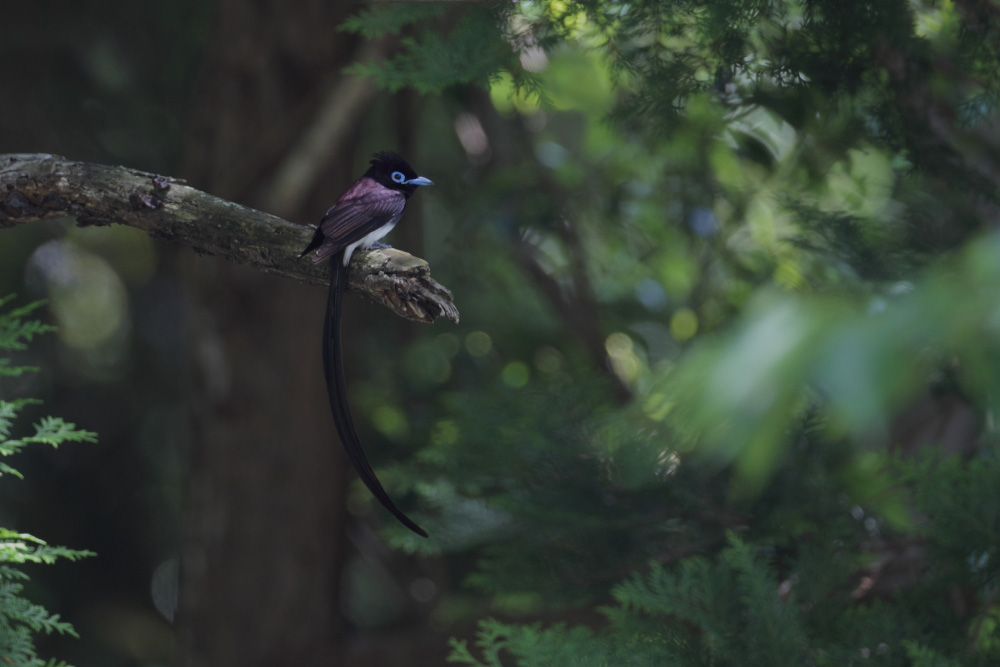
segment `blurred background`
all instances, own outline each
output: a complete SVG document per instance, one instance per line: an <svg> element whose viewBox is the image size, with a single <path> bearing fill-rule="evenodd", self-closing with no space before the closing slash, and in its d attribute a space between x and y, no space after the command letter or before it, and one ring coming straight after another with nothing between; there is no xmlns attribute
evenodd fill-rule
<svg viewBox="0 0 1000 667"><path fill-rule="evenodd" d="M352 665L529 664L790 664L997 664L998 508L994 406L1000 395L998 194L1000 6L989 0L626 2L612 0L355 4L297 0L40 1L5 5L0 45L6 100L0 107L0 152L46 153L171 175L211 194L313 225L378 150L395 150L436 183L416 196L387 242L429 261L434 278L454 291L462 323L412 324L357 298L348 298L344 327L351 399L362 441L390 496L432 535L425 541L395 523L358 483L335 438L319 361L325 291L223 262L120 226L77 228L70 219L0 229L0 295L49 300L41 318L59 327L18 357L41 372L0 386L4 395L42 398L25 421L53 413L99 434L99 442L27 454L19 466L28 480L0 480L0 524L99 556L31 572L30 597L75 624L81 638L44 637L43 651L78 665Z"/></svg>

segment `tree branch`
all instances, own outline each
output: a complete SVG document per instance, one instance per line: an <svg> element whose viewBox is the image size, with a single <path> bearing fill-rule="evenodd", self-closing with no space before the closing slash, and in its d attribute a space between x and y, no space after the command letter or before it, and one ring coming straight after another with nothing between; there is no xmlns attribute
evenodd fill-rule
<svg viewBox="0 0 1000 667"><path fill-rule="evenodd" d="M216 255L272 273L314 284L329 284L327 264L296 260L315 230L205 193L184 185L183 181L123 167L76 162L48 154L0 154L0 229L49 218L74 217L80 226L122 224L146 231L151 236L185 243L201 254ZM390 248L355 252L350 265L348 288L412 321L430 322L442 316L458 323L459 315L449 291L431 278L428 262L404 252Z"/></svg>

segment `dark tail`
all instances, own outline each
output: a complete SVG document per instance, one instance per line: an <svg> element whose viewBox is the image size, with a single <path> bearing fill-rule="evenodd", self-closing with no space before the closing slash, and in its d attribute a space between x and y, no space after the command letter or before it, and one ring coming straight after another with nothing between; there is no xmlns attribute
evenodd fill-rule
<svg viewBox="0 0 1000 667"><path fill-rule="evenodd" d="M322 231L322 226L317 227L316 231L308 246L301 252L296 261L300 260L315 249L321 246L325 238L325 236Z"/></svg>
<svg viewBox="0 0 1000 667"><path fill-rule="evenodd" d="M323 335L323 363L331 410L339 436L349 458L363 482L375 497L404 525L419 535L427 538L427 533L397 508L378 480L363 450L352 419L347 398L341 341L341 330L340 325L343 296L347 280L347 268L343 264L343 250L332 256L331 279Z"/></svg>

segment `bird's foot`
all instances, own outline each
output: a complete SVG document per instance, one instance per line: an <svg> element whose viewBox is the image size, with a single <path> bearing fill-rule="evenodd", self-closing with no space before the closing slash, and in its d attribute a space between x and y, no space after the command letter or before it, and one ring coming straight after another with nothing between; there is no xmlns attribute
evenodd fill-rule
<svg viewBox="0 0 1000 667"><path fill-rule="evenodd" d="M391 246L387 244L376 241L371 244L370 249L382 249L391 248Z"/></svg>

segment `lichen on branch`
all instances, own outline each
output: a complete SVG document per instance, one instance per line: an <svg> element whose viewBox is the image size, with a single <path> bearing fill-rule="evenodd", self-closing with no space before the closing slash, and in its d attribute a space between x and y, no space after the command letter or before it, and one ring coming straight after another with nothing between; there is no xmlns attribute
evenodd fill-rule
<svg viewBox="0 0 1000 667"><path fill-rule="evenodd" d="M122 224L146 231L150 236L185 243L201 254L221 256L228 260L311 284L329 284L327 263L316 264L297 257L312 236L314 229L190 188L182 180L122 167L78 162L47 154L0 154L0 229L51 218L72 217L81 225ZM408 319L429 323L442 316L457 323L459 316L450 291L431 278L428 262L396 249L386 248L355 252L351 262L348 288Z"/></svg>

